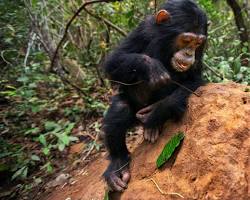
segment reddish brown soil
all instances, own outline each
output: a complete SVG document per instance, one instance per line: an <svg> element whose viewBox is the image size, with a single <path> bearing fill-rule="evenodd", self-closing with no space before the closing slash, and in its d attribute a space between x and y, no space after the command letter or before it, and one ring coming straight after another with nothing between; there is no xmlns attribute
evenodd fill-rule
<svg viewBox="0 0 250 200"><path fill-rule="evenodd" d="M132 178L126 191L121 195L112 195L112 199L133 200L157 200L166 199L173 200L181 199L180 194L184 199L211 200L246 200L250 199L250 111L250 93L245 91L246 86L237 84L230 83L226 84L210 84L204 87L199 88L197 92L202 95L201 97L193 96L189 99L189 107L187 113L181 122L177 123L167 123L165 131L161 138L154 144L143 143L133 151L131 168ZM50 195L44 198L48 200L63 200L67 199L76 200L103 200L106 186L101 177L108 163L103 156L101 156L84 169L83 173L79 174L79 170L74 172L75 183L64 187L60 186L53 191ZM178 131L184 131L186 136L182 145L171 159L161 170L157 170L155 162L157 158L167 141Z"/></svg>

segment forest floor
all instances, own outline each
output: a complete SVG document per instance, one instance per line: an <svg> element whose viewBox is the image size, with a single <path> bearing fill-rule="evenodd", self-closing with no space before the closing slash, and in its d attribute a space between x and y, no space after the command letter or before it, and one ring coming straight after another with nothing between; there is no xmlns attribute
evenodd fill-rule
<svg viewBox="0 0 250 200"><path fill-rule="evenodd" d="M250 96L246 86L230 83L232 84L213 84L199 89L198 93L202 95L200 99L193 95L190 99L191 105L183 121L179 123L167 123L167 133L162 136L156 144L149 144L143 141L142 128L138 128L128 133L127 140L128 147L131 152L134 161L131 165L132 175L128 190L123 194L123 199L144 199L143 195L150 199L182 199L178 194L183 195L198 199L202 199L208 195L213 199L211 195L228 195L227 199L234 199L234 195L242 195L246 194L247 185L245 180L250 171L246 171L249 166L246 160L250 143L248 135L250 134L249 119L250 109L249 111ZM72 134L78 137L79 141L74 143L59 154L55 153L53 158L54 168L53 174L47 174L43 175L41 170L34 170L34 176L39 176L43 178L42 183L34 186L30 189L20 193L18 190L18 185L6 185L13 190L7 190L8 194L15 193L20 194L11 198L2 198L6 199L65 200L103 200L107 187L102 178L102 174L108 164L107 155L102 143L102 133L99 126L92 126L95 124L101 124L102 116L90 115L86 120L84 119L73 129ZM159 171L155 169L155 160L170 137L178 131L182 131L187 134L178 156L168 163L164 169ZM33 150L38 148L33 141L23 140L24 147ZM161 189L157 189L157 184L160 184L163 191L171 192L175 195L166 195L161 194ZM67 97L62 103L64 107L74 103ZM13 142L20 142L18 138L13 138ZM223 178L223 182L220 181L222 176L230 178ZM223 190L231 186L231 190ZM57 113L53 113L53 115L62 116ZM116 195L114 199L121 199ZM7 105L6 107L0 109L9 109ZM232 194L226 192L234 191ZM239 177L239 180L232 177ZM225 141L228 142L225 146ZM240 188L236 187L238 184Z"/></svg>
<svg viewBox="0 0 250 200"><path fill-rule="evenodd" d="M103 143L99 138L101 134L101 128L103 112L108 104L113 92L112 90L103 89L97 81L89 87L88 92L92 94L87 99L79 94L74 90L68 87L63 87L56 81L47 83L43 82L36 83L36 87L27 89L27 93L31 92L36 95L32 98L15 94L17 86L7 83L9 88L0 88L1 90L15 95L4 97L0 95L0 199L8 200L17 199L41 199L41 195L55 187L65 183L65 181L69 181L72 172L76 169L83 169L86 165L97 157L102 155L104 151ZM58 127L62 130L60 134L65 134L64 124L73 123L74 127L66 135L75 137L79 140L72 142L62 150L59 150L59 139L52 133L46 129L46 123L54 125ZM46 135L46 147L38 140L41 135ZM45 155L44 149L49 147L49 154ZM16 172L20 172L15 179L13 176Z"/></svg>
<svg viewBox="0 0 250 200"><path fill-rule="evenodd" d="M34 199L41 200L45 200L49 199L54 200L59 200L64 199L67 194L75 193L79 193L79 197L80 195L85 192L84 187L87 183L91 186L93 191L95 191L95 188L98 188L97 192L101 192L100 196L104 197L106 192L107 188L102 178L102 173L108 165L107 153L103 147L100 151L94 151L89 155L87 159L83 161L78 162L83 162L76 167L68 166L68 170L64 170L60 172L55 175L55 179L52 178L46 185L43 189L43 193ZM128 134L127 139L127 145L130 152L133 152L143 141L142 128L138 128ZM70 150L72 150L70 154L81 153L77 145L73 145ZM100 185L92 184L91 182L96 179L100 179ZM66 199L70 200L71 198L69 195Z"/></svg>
<svg viewBox="0 0 250 200"><path fill-rule="evenodd" d="M210 84L197 90L200 97L192 96L189 100L189 105L188 110L182 121L176 123L170 122L166 124L166 129L155 144L151 144L143 141L141 128L128 137L128 141L129 147L132 152L131 177L128 187L122 195L116 193L110 194L109 199L130 200L168 200L191 199L204 200L208 199L239 200L248 200L250 197L249 183L250 173L249 154L250 146L250 117L250 95L245 86L238 84L231 83L229 84ZM90 156L90 160L85 167L78 167L74 170L70 171L70 178L55 187L49 187L47 191L40 196L40 200L103 200L107 191L107 187L101 176L108 163L105 152ZM162 169L156 169L156 160L166 143L175 134L180 131L185 132L185 138L180 147Z"/></svg>
<svg viewBox="0 0 250 200"><path fill-rule="evenodd" d="M0 199L8 200L31 199L38 200L43 199L57 188L64 188L68 185L76 185L80 180L76 181L76 177L85 173L86 168L94 161L101 158L106 160L106 151L103 145L101 126L103 117L101 113L95 112L81 113L81 111L74 111L75 108L81 108L85 109L86 105L80 96L71 91L64 92L65 94L51 103L52 97L48 97L47 93L58 94L58 89L53 90L49 86L41 85L35 89L39 91L40 99L46 99L51 109L48 108L39 112L34 113L29 110L26 112L22 112L17 108L23 105L22 99L17 98L5 99L0 99L0 123L0 135L6 140L2 141L0 149L7 151L14 152L6 157L1 157L0 164ZM44 122L47 120L52 121L65 120L76 121L76 124L72 131L71 135L80 139L71 144L61 152L55 149L51 152L51 156L45 158L42 152L42 147L36 139L38 133L26 134L22 132L30 127L39 127L40 131L44 131ZM25 160L30 161L27 157L33 154L39 155L41 160L30 167L28 177L23 179L21 178L11 181L12 172L8 169L2 169L1 166L8 166L5 164L16 166L25 164ZM127 138L128 148L132 151L143 141L142 134L142 130L139 128L128 133ZM96 100L100 101L107 105L113 92L111 90L107 93L94 95ZM47 159L53 164L53 171L49 174L43 166ZM106 162L97 167L98 171L107 166ZM73 111L67 116L65 116L65 110ZM17 150L11 147L16 144ZM16 137L11 137L13 133ZM8 146L4 142L8 141ZM19 150L19 145L22 151ZM99 88L94 90L100 90Z"/></svg>

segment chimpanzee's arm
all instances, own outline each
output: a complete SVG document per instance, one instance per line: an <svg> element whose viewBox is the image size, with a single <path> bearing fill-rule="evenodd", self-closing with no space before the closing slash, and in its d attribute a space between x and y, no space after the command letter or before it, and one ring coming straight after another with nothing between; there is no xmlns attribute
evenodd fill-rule
<svg viewBox="0 0 250 200"><path fill-rule="evenodd" d="M167 120L172 119L179 119L184 113L186 109L187 104L187 100L191 93L183 88L179 87L173 93L162 100L155 104L147 111L144 112L144 115L141 115L141 121L145 120L144 121L144 127L147 128L153 129L159 127L161 127ZM202 80L199 76L191 80L180 83L194 92L199 86L204 85Z"/></svg>
<svg viewBox="0 0 250 200"><path fill-rule="evenodd" d="M130 34L123 42L106 60L104 64L104 69L106 73L112 80L119 81L125 83L134 83L141 80L152 81L149 79L154 79L159 81L161 75L165 79L169 78L169 75L167 78L166 75L167 71L159 60L153 58L149 56L146 51L149 44L150 46L150 41L147 40L142 32L141 27L138 27L135 31Z"/></svg>

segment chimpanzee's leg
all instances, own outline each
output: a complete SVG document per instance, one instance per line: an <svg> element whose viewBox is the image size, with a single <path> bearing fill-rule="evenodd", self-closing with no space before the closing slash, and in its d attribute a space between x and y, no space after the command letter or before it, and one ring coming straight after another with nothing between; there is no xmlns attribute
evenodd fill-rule
<svg viewBox="0 0 250 200"><path fill-rule="evenodd" d="M103 175L109 186L112 190L119 191L123 191L127 186L127 184L130 178L129 167L130 158L129 156L129 152L126 145L126 134L127 130L133 126L136 120L135 114L129 105L123 97L118 95L118 96L113 97L112 104L109 109L104 119L105 144L109 152L110 158L110 163Z"/></svg>

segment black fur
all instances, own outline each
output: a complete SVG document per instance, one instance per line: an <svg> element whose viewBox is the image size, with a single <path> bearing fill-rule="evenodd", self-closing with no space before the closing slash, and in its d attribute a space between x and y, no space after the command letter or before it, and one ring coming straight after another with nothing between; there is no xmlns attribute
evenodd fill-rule
<svg viewBox="0 0 250 200"><path fill-rule="evenodd" d="M177 81L193 91L203 84L201 76L202 60L204 45L200 46L196 51L196 60L192 67L186 72L177 72L171 66L170 61L176 50L173 47L174 39L180 34L184 32L191 32L199 34L207 35L207 20L206 16L194 2L190 0L170 0L161 7L171 13L171 20L162 24L156 24L154 16L148 16L120 45L106 60L104 67L106 73L110 79L121 82L131 84L141 81L147 83L151 80L152 76L157 77L164 72L167 72L173 80ZM168 119L178 119L182 116L186 109L186 105L190 92L170 82L170 83L156 89L150 88L150 84L146 84L130 86L120 84L119 89L119 94L113 98L112 103L104 119L105 142L110 154L111 162L104 175L108 182L110 174L121 167L129 161L129 153L126 146L125 137L128 128L134 126L137 120L135 115L138 110L146 106L161 100L155 108L144 125L145 128L153 129L162 126ZM153 59L148 63L146 55Z"/></svg>

